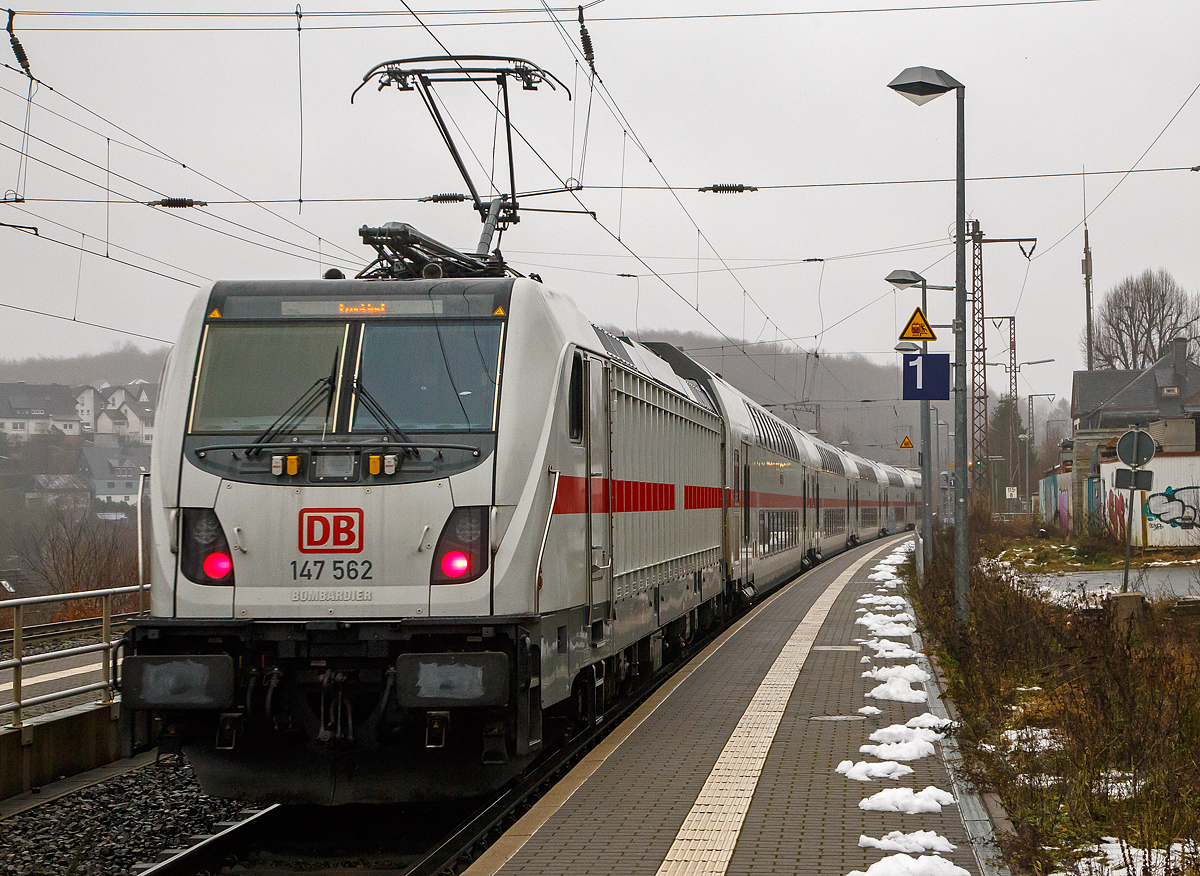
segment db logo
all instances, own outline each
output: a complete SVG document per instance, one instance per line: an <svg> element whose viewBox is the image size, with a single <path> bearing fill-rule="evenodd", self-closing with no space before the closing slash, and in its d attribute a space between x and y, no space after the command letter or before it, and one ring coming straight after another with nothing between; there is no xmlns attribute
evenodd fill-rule
<svg viewBox="0 0 1200 876"><path fill-rule="evenodd" d="M299 550L303 553L360 553L363 548L363 510L354 508L310 508L299 511Z"/></svg>

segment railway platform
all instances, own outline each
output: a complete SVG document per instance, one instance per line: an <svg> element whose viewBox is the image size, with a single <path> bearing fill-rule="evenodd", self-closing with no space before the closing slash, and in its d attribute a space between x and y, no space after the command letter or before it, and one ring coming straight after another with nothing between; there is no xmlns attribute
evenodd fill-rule
<svg viewBox="0 0 1200 876"><path fill-rule="evenodd" d="M619 874L774 874L898 876L995 876L1006 873L997 862L991 824L978 797L954 781L947 766L957 756L952 738L939 738L949 718L903 604L892 571L913 535L905 534L839 554L772 595L687 665L586 758L466 871L471 876Z"/></svg>

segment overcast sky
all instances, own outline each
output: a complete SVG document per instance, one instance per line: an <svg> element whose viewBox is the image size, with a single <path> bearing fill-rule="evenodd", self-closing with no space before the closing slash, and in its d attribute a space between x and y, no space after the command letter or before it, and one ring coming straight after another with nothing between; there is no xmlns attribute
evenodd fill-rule
<svg viewBox="0 0 1200 876"><path fill-rule="evenodd" d="M966 85L967 210L988 236L1038 238L1030 261L1014 243L985 246L985 312L1017 318L1018 360L1056 359L1022 369L1018 392L1069 394L1085 318L1081 257L1086 197L1097 298L1126 276L1161 266L1191 292L1200 292L1200 172L1200 57L1195 44L1200 7L1194 0L1077 0L1014 2L603 0L585 10L600 82L590 88L573 7L554 7L561 29L544 9L473 0L466 14L435 0L412 6L432 35L394 3L328 1L304 9L298 35L294 5L226 4L62 2L19 8L13 23L38 80L30 110L27 81L7 44L0 51L0 188L25 203L0 205L0 223L36 226L42 237L0 226L0 358L106 350L131 338L84 322L171 341L195 289L210 279L316 276L332 263L356 270L370 253L358 240L358 227L400 220L469 252L479 238L479 221L466 204L417 204L419 197L466 189L417 95L367 87L349 102L365 71L380 61L444 52L505 55L526 57L556 75L571 90L512 91L518 190L546 190L578 178L580 192L523 199L529 207L596 211L596 216L527 212L500 242L510 262L576 299L589 319L647 335L665 326L755 341L785 340L821 355L860 353L877 362L896 362L893 347L920 294L894 291L882 278L897 267L917 270L934 284L954 284L954 95L918 107L885 87L906 66L940 67ZM446 86L438 92L464 139L463 151L483 189L505 155L493 146L496 112L471 86ZM953 294L930 292L930 319L936 326L952 319ZM204 199L208 208L170 211L141 203L165 196ZM1008 323L988 330L988 359L1007 358ZM760 190L726 196L695 191L713 183L744 183ZM1006 392L1007 375L990 367L988 385ZM952 351L952 335L941 329L933 351ZM180 16L117 14L168 10ZM802 392L785 383L779 400Z"/></svg>

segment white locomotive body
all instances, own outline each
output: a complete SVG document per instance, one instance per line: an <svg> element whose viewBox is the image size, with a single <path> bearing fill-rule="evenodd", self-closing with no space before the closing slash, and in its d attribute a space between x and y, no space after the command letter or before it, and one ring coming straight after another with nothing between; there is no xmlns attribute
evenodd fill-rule
<svg viewBox="0 0 1200 876"><path fill-rule="evenodd" d="M529 279L470 279L217 282L197 295L165 370L151 471L152 616L136 623L124 644L123 708L161 714L167 741L181 743L207 792L249 800L326 803L403 801L479 794L508 782L547 745L597 716L637 680L683 652L693 635L835 551L908 526L921 502L919 475L849 455L789 426L675 348L620 339L590 325L570 300Z"/></svg>

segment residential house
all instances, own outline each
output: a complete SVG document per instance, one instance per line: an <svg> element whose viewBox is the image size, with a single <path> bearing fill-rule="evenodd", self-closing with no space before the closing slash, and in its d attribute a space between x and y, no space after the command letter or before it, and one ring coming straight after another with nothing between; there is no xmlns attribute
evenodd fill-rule
<svg viewBox="0 0 1200 876"><path fill-rule="evenodd" d="M118 435L128 441L144 444L152 443L153 433L154 408L157 402L158 386L138 379L127 386L102 387L97 392L103 399L103 407L96 413L95 429L97 433Z"/></svg>
<svg viewBox="0 0 1200 876"><path fill-rule="evenodd" d="M99 389L89 385L75 388L76 410L81 422L81 427L84 433L89 433L95 430L97 412L105 406L105 398Z"/></svg>
<svg viewBox="0 0 1200 876"><path fill-rule="evenodd" d="M11 440L25 441L32 435L59 433L69 436L78 436L82 432L75 394L71 388L60 384L30 384L20 382L16 383L0 383L0 430Z"/></svg>
<svg viewBox="0 0 1200 876"><path fill-rule="evenodd" d="M1128 430L1138 426L1154 436L1158 454L1194 457L1200 465L1200 366L1188 359L1188 340L1179 337L1170 344L1165 354L1145 369L1074 372L1071 414L1074 426L1071 450L1070 468L1073 475L1070 485L1071 530L1081 533L1086 527L1103 528L1112 515L1106 505L1115 502L1110 485L1101 477L1115 468L1117 440Z"/></svg>
<svg viewBox="0 0 1200 876"><path fill-rule="evenodd" d="M150 448L144 445L120 443L116 435L97 432L94 443L83 448L80 474L89 481L93 496L99 501L109 501L136 505L140 475L149 472L150 462Z"/></svg>

